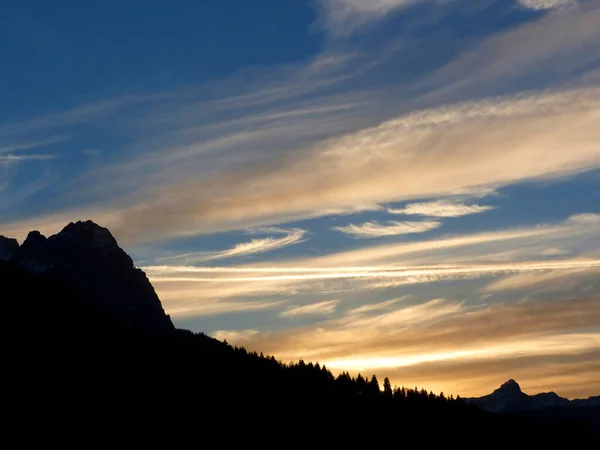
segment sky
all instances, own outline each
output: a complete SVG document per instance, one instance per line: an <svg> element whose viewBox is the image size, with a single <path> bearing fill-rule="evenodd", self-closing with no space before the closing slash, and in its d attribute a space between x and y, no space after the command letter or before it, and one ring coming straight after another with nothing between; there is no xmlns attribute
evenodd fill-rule
<svg viewBox="0 0 600 450"><path fill-rule="evenodd" d="M7 0L0 7L0 234L23 240L33 228L51 236L71 221L91 219L108 229L147 274L175 325L289 361L317 361L333 371L390 378L392 384L466 396L485 395L511 377L528 393L551 391L572 399L600 394L600 4L595 0L303 0L136 1Z"/></svg>

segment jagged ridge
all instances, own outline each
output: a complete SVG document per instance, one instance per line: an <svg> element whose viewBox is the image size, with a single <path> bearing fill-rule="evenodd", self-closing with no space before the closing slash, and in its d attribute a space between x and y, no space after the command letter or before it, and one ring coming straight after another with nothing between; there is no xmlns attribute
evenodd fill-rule
<svg viewBox="0 0 600 450"><path fill-rule="evenodd" d="M519 412L539 410L547 408L570 407L600 406L600 397L591 397L587 399L582 399L570 400L559 396L554 392L541 393L533 395L529 395L523 392L516 380L510 379L492 393L483 397L466 399L466 400L489 412Z"/></svg>
<svg viewBox="0 0 600 450"><path fill-rule="evenodd" d="M20 247L15 239L0 238L0 257L4 256L10 265L38 275L58 280L73 289L82 299L109 309L130 326L158 330L175 330L170 318L164 311L160 301L144 272L134 266L133 261L119 245L108 229L102 227L89 220L69 223L61 232L47 238L38 231L31 231Z"/></svg>
<svg viewBox="0 0 600 450"><path fill-rule="evenodd" d="M3 236L0 236L0 261L9 261L19 248L18 241L15 239L7 238Z"/></svg>

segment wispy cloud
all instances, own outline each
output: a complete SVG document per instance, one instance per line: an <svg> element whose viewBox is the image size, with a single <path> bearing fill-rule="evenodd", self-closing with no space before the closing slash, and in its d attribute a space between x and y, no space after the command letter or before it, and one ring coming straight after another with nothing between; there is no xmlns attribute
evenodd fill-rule
<svg viewBox="0 0 600 450"><path fill-rule="evenodd" d="M408 234L423 233L441 226L441 222L430 221L416 222L407 222L389 221L382 223L371 221L359 225L351 224L344 226L332 227L332 230L338 231L352 236L356 238L370 238Z"/></svg>
<svg viewBox="0 0 600 450"><path fill-rule="evenodd" d="M576 85L597 86L598 78L585 81L588 73L593 74L599 55L597 43L600 36L600 8L596 1L580 2L581 7L575 8L565 14L546 14L538 19L507 30L478 42L472 51L465 52L430 78L426 83L432 89L439 89L438 93L451 93L458 96L482 95L491 89L500 92L515 86L524 89L539 88L540 84L556 89L570 79ZM578 29L576 33L563 33L570 29Z"/></svg>
<svg viewBox="0 0 600 450"><path fill-rule="evenodd" d="M57 155L44 154L40 154L18 155L9 154L7 155L0 155L0 162L18 162L22 161L41 160L48 160L55 159Z"/></svg>
<svg viewBox="0 0 600 450"><path fill-rule="evenodd" d="M321 22L326 31L334 37L341 38L349 36L366 27L373 26L378 22L395 12L414 5L428 3L434 6L443 6L445 0L317 0L322 17ZM579 5L579 0L517 0L518 4L524 8L540 11L559 11L572 10ZM463 5L456 6L465 9L469 8L467 2L455 2Z"/></svg>
<svg viewBox="0 0 600 450"><path fill-rule="evenodd" d="M371 315L359 315L350 313L339 318L321 322L318 328L312 327L303 327L276 333L281 339L286 340L292 338L292 333L297 333L299 348L303 348L305 355L316 356L315 351L320 353L319 360L323 360L323 355L328 355L327 360L333 360L333 355L344 354L349 345L363 354L366 348L381 345L387 347L387 343L381 342L377 344L377 339L390 334L398 337L403 332L411 335L428 324L436 323L441 319L454 316L462 310L461 303L449 301L442 299L435 299L423 303L390 310ZM283 354L280 350L276 353L287 359L294 350L288 349ZM283 350L278 343L272 342L271 346ZM262 340L262 335L256 335L254 339ZM364 339L358 337L364 332Z"/></svg>
<svg viewBox="0 0 600 450"><path fill-rule="evenodd" d="M562 237L571 237L582 232L583 226L567 226L563 224L540 224L539 226L455 235L441 238L394 244L364 246L358 249L341 251L303 261L303 265L311 267L317 266L332 267L363 267L367 266L384 267L394 264L405 265L414 265L416 260L425 260L424 264L438 264L442 261L453 261L460 260L463 255L471 261L474 255L468 252L473 249L475 255L488 254L509 248L521 248L524 242L553 242ZM449 253L453 255L451 259L444 258Z"/></svg>
<svg viewBox="0 0 600 450"><path fill-rule="evenodd" d="M535 10L559 10L570 9L578 5L578 0L518 0L518 3L523 7Z"/></svg>
<svg viewBox="0 0 600 450"><path fill-rule="evenodd" d="M448 196L464 190L497 188L529 180L558 177L599 167L597 118L600 94L590 83L567 82L588 73L599 57L600 8L587 5L574 13L538 15L514 28L491 31L481 39L468 39L464 45L447 49L458 56L451 61L432 60L425 76L366 90L373 70L384 70L382 64L393 63L393 67L409 66L415 54L421 54L419 38L404 52L383 51L372 57L357 47L329 49L310 61L265 70L260 76L241 74L226 83L213 83L149 99L143 96L108 101L80 109L6 127L6 132L25 132L33 127L77 124L125 108L122 115L134 123L118 124L139 139L113 164L97 168L95 173L83 173L85 189L65 189L69 196L85 196L87 207L60 205L69 217L95 216L124 242L144 242L263 226L322 216L335 211L352 211L359 205L372 205ZM352 9L393 11L401 2L356 2ZM470 2L447 2L447 13ZM15 222L3 224L17 230L22 224ZM564 90L565 86L589 86L574 90ZM150 113L137 114L143 105Z"/></svg>
<svg viewBox="0 0 600 450"><path fill-rule="evenodd" d="M578 260L570 260L536 261L473 265L450 265L403 268L389 267L385 268L354 268L350 269L336 268L295 268L284 269L278 268L242 268L244 272L256 272L240 277L238 268L186 267L178 267L174 268L157 266L143 267L150 275L151 280L156 282L173 281L182 281L206 283L223 281L218 278L202 276L183 276L184 273L210 273L219 272L236 274L227 277L227 281L234 282L309 280L323 280L357 278L393 278L408 284L468 278L519 272L589 268L600 267L600 259L590 259ZM169 276L163 277L157 274L165 270Z"/></svg>
<svg viewBox="0 0 600 450"><path fill-rule="evenodd" d="M16 136L41 130L50 130L54 128L69 125L85 123L101 117L105 114L113 112L124 106L144 103L150 100L161 98L160 94L156 95L127 95L106 100L102 100L95 103L84 105L71 110L58 112L18 122L11 123L7 123L0 125L0 136L7 137L12 136ZM54 138L50 137L39 140L38 142L50 141L57 142L65 139L61 138Z"/></svg>
<svg viewBox="0 0 600 450"><path fill-rule="evenodd" d="M208 316L218 315L227 313L242 312L261 310L272 308L281 304L281 302L255 301L215 301L213 302L194 302L187 305L183 304L177 305L171 304L168 313L174 317L183 316L189 317Z"/></svg>
<svg viewBox="0 0 600 450"><path fill-rule="evenodd" d="M347 250L315 257L274 261L225 267L213 266L143 266L168 311L171 307L181 310L182 306L191 310L196 303L220 301L253 302L256 298L289 301L298 295L320 299L327 295L343 298L349 295L373 295L383 289L430 285L426 289L436 289L432 283L443 281L475 280L494 277L501 284L504 277L531 274L523 281L538 290L541 284L530 284L538 276L547 277L549 289L552 276L566 285L572 282L559 274L600 271L599 255L578 256L581 251L591 247L599 235L594 215L579 215L559 223L538 225L528 228L502 230L395 244L369 245L353 250ZM539 259L541 250L547 248L564 248L574 257L567 259ZM507 289L517 280L503 284ZM491 286L487 292L500 292ZM578 284L573 289L583 292ZM576 275L574 280L586 280Z"/></svg>
<svg viewBox="0 0 600 450"><path fill-rule="evenodd" d="M246 330L233 330L235 331L219 330L213 332L213 336L217 339L224 341L225 340L234 342L239 343L246 341L259 334L259 331L250 329Z"/></svg>
<svg viewBox="0 0 600 450"><path fill-rule="evenodd" d="M574 289L581 284L587 279L596 279L600 270L600 266L592 266L588 267L564 269L522 273L515 274L493 281L482 290L485 292L504 292L514 290L533 289L531 288L541 287L545 290L554 289L562 289L560 290Z"/></svg>
<svg viewBox="0 0 600 450"><path fill-rule="evenodd" d="M598 130L594 125L598 110L600 91L593 89L475 102L415 113L345 137L324 142L309 150L291 153L265 163L205 176L201 181L189 182L153 193L151 202L142 200L135 205L118 211L122 219L109 225L123 238L147 239L164 238L166 232L172 235L245 228L322 215L333 209L350 208L358 204L372 204L442 195L470 187L512 184L519 181L562 176L592 169L600 165L600 154L597 147ZM570 152L561 151L568 144Z"/></svg>
<svg viewBox="0 0 600 450"><path fill-rule="evenodd" d="M287 236L280 238L276 238L270 237L262 239L252 239L250 242L237 244L231 249L219 252L206 258L207 260L227 258L239 256L263 253L267 252L287 246L299 243L303 241L307 231L300 229L292 229L290 230L286 230Z"/></svg>
<svg viewBox="0 0 600 450"><path fill-rule="evenodd" d="M595 350L600 349L600 334L574 334L522 340L515 342L510 346L500 343L494 346L477 347L466 350L456 350L440 352L433 351L423 354L409 356L353 358L325 361L328 367L349 370L373 370L379 368L399 367L437 361L452 360L475 360L480 357L486 359L518 355L523 356L536 356L561 353L566 353Z"/></svg>
<svg viewBox="0 0 600 450"><path fill-rule="evenodd" d="M338 300L331 300L317 303L300 306L291 307L280 313L280 317L293 317L311 315L325 315L330 314L334 312L336 307L339 302Z"/></svg>
<svg viewBox="0 0 600 450"><path fill-rule="evenodd" d="M548 248L546 248L539 251L538 254L541 256L562 256L568 254L568 251L564 249L552 247Z"/></svg>
<svg viewBox="0 0 600 450"><path fill-rule="evenodd" d="M381 310L385 309L407 298L407 295L399 298L373 304L369 304L354 308L348 311L348 314L361 314L370 313Z"/></svg>
<svg viewBox="0 0 600 450"><path fill-rule="evenodd" d="M252 230L252 233L282 233L287 235L280 238L269 237L260 239L253 239L249 242L239 243L230 249L214 252L197 252L159 258L159 260L188 264L250 255L261 254L303 242L306 235L306 230L296 228L290 229L284 229L272 227Z"/></svg>
<svg viewBox="0 0 600 450"><path fill-rule="evenodd" d="M8 143L0 145L0 154L7 153L14 153L35 148L37 148L54 144L66 141L69 139L69 136L61 135L57 135L37 140L24 140L19 142L15 142L11 140L8 141Z"/></svg>
<svg viewBox="0 0 600 450"><path fill-rule="evenodd" d="M347 250L306 259L286 261L278 261L276 266L268 263L228 267L169 265L142 267L152 275L180 275L186 273L199 273L213 276L223 274L265 274L282 275L309 274L313 276L332 273L347 274L363 272L375 273L419 269L434 271L443 268L474 267L473 261L481 260L498 252L505 252L510 249L522 250L526 242L534 247L531 253L540 256L541 249L555 248L557 243L563 244L585 246L585 239L597 237L597 224L600 219L599 214L578 214L569 217L562 222L547 224L540 224L527 228L519 228L450 236L439 239L433 239L394 244L370 245L354 250ZM580 266L594 260L573 258L564 260L538 261L543 265L568 265L570 261ZM511 264L520 264L528 262L518 259L499 264L504 267ZM489 267L490 261L485 259L482 266ZM459 260L468 261L465 265L456 265ZM440 260L448 261L448 265L439 265ZM449 252L453 257L447 260L444 255ZM415 260L423 260L425 265L419 265ZM424 254L426 258L413 259ZM498 261L492 257L491 261Z"/></svg>
<svg viewBox="0 0 600 450"><path fill-rule="evenodd" d="M585 213L581 214L576 214L569 217L566 222L568 224L582 225L593 226L600 224L600 214L594 213Z"/></svg>
<svg viewBox="0 0 600 450"><path fill-rule="evenodd" d="M324 24L328 32L337 37L341 37L349 35L361 28L374 22L384 17L392 11L423 1L433 1L431 0L318 0L322 11Z"/></svg>
<svg viewBox="0 0 600 450"><path fill-rule="evenodd" d="M477 204L468 204L441 200L439 201L414 203L408 204L403 208L399 209L387 209L390 214L418 215L434 217L459 217L468 215L481 213L495 208L491 206L484 206Z"/></svg>

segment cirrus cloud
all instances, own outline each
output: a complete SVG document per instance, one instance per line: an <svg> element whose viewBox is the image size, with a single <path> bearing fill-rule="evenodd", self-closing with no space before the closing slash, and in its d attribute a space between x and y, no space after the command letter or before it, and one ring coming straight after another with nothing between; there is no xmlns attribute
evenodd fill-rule
<svg viewBox="0 0 600 450"><path fill-rule="evenodd" d="M441 222L430 221L416 222L407 222L389 221L382 223L371 221L359 225L351 224L344 226L332 227L332 230L338 231L349 235L356 238L373 238L387 236L391 236L407 234L422 233L435 229L441 226Z"/></svg>
<svg viewBox="0 0 600 450"><path fill-rule="evenodd" d="M412 113L371 128L317 144L312 147L268 161L231 169L196 181L187 181L178 186L147 192L149 199L115 212L117 220L105 221L121 238L142 240L164 238L165 229L173 236L244 228L320 216L361 205L445 195L462 189L513 184L520 181L559 177L600 167L600 148L597 123L600 118L600 89L590 88L556 93L543 93L464 103Z"/></svg>
<svg viewBox="0 0 600 450"><path fill-rule="evenodd" d="M522 6L529 9L538 10L562 10L572 8L578 4L578 0L518 0L518 3Z"/></svg>
<svg viewBox="0 0 600 450"><path fill-rule="evenodd" d="M296 306L288 308L279 315L282 317L293 317L309 315L325 315L330 314L334 312L336 307L339 302L338 300L331 300L317 303L300 306Z"/></svg>
<svg viewBox="0 0 600 450"><path fill-rule="evenodd" d="M484 206L477 204L468 204L445 201L436 201L432 202L423 202L407 204L403 209L388 209L389 214L419 215L434 217L458 217L485 212L495 208L491 206Z"/></svg>
<svg viewBox="0 0 600 450"><path fill-rule="evenodd" d="M349 35L361 28L382 18L393 11L403 8L422 1L432 1L430 0L319 0L319 5L323 15L324 24L328 32L337 37L341 37Z"/></svg>
<svg viewBox="0 0 600 450"><path fill-rule="evenodd" d="M248 242L239 243L229 249L215 252L199 252L183 254L160 258L160 260L187 264L222 259L265 253L285 247L303 242L306 235L306 230L295 228L287 230L285 229L272 227L250 231L252 233L260 233L265 232L286 234L286 236L279 238L270 237L259 239L253 239Z"/></svg>

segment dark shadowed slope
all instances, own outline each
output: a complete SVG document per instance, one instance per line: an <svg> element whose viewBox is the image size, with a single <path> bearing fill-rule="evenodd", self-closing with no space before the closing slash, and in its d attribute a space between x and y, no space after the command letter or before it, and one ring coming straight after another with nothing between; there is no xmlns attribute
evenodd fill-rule
<svg viewBox="0 0 600 450"><path fill-rule="evenodd" d="M259 445L266 448L303 445L368 446L394 443L398 448L420 442L424 446L460 443L461 447L479 448L483 440L497 444L526 443L545 444L584 442L592 436L577 424L547 426L531 418L490 415L465 402L413 389L387 387L382 393L377 378L352 378L346 374L336 378L325 368L313 363L282 364L271 357L264 357L202 335L172 328L144 274L136 270L114 241L89 222L68 225L58 236L46 239L34 233L9 262L0 261L0 342L2 354L2 431L5 439L16 433L23 445L32 441L65 443L74 440L78 446L97 445L100 439L111 439L111 445L189 445L212 448L216 446ZM84 285L87 281L99 290Z"/></svg>

